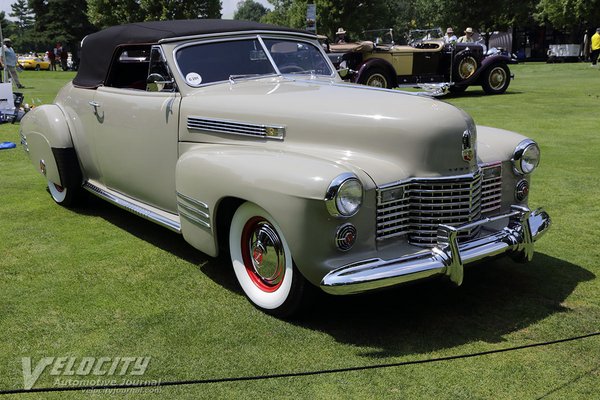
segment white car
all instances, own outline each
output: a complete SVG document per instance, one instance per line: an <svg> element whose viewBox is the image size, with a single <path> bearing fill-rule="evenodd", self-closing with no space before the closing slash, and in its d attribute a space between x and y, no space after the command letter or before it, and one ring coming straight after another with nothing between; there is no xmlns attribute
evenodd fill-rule
<svg viewBox="0 0 600 400"><path fill-rule="evenodd" d="M303 305L311 285L331 294L349 294L379 289L434 276L445 276L458 285L462 283L464 265L507 254L523 262L532 259L535 241L549 228L550 218L543 209L528 209L529 180L541 157L537 143L516 133L476 125L468 114L442 101L409 93L343 83L313 33L245 21L193 20L138 23L109 28L84 38L78 75L59 92L54 103L32 109L21 122L22 142L35 168L42 174L56 203L68 206L78 201L84 190L176 232L197 249L213 257L227 251L241 288L253 304L271 314L288 315Z"/></svg>

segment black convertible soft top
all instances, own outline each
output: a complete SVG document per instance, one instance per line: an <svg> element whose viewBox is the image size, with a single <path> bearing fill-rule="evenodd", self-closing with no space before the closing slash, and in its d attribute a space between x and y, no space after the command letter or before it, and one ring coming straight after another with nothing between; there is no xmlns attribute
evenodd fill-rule
<svg viewBox="0 0 600 400"><path fill-rule="evenodd" d="M256 31L282 31L309 34L308 32L269 24L265 24L247 21L212 19L198 19L192 20L159 21L135 23L111 27L85 37L82 43L80 64L78 72L73 81L74 86L90 88L95 88L101 85L104 81L115 50L119 45L130 44L149 44L156 43L162 39L200 35L233 32Z"/></svg>

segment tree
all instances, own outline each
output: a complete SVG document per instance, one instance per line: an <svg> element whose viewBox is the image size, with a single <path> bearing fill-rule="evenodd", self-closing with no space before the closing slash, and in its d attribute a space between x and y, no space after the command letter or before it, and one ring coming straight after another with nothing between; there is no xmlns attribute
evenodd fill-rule
<svg viewBox="0 0 600 400"><path fill-rule="evenodd" d="M88 15L90 20L96 27L100 29L116 25L134 22L158 20L188 19L205 18L221 18L221 0L197 0L193 1L173 0L88 0Z"/></svg>
<svg viewBox="0 0 600 400"><path fill-rule="evenodd" d="M19 36L23 35L27 30L33 27L34 17L33 19L32 11L29 6L26 0L19 0L11 5L12 12L8 15L16 19L15 25Z"/></svg>
<svg viewBox="0 0 600 400"><path fill-rule="evenodd" d="M87 4L87 0L29 0L29 6L33 13L35 20L33 31L31 33L35 40L35 49L38 51L51 48L56 42L60 42L70 51L75 51L82 38L95 31L86 14Z"/></svg>
<svg viewBox="0 0 600 400"><path fill-rule="evenodd" d="M547 22L551 23L554 27L569 30L584 25L595 27L594 25L600 25L600 0L540 0L537 6L535 17L537 21L542 23Z"/></svg>
<svg viewBox="0 0 600 400"><path fill-rule="evenodd" d="M259 3L253 0L245 0L237 2L237 9L234 14L233 19L238 20L246 20L251 21L260 22L261 18L266 15L268 11L266 7Z"/></svg>
<svg viewBox="0 0 600 400"><path fill-rule="evenodd" d="M138 0L88 0L87 14L91 23L98 28L101 29L111 26L127 23L143 21L144 20Z"/></svg>

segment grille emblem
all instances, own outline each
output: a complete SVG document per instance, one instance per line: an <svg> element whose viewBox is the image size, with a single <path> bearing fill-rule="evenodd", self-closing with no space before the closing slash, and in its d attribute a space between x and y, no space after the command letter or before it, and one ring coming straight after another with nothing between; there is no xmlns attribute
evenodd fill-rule
<svg viewBox="0 0 600 400"><path fill-rule="evenodd" d="M476 135L469 130L463 131L462 140L462 156L464 161L469 162L473 161L475 158L475 143Z"/></svg>

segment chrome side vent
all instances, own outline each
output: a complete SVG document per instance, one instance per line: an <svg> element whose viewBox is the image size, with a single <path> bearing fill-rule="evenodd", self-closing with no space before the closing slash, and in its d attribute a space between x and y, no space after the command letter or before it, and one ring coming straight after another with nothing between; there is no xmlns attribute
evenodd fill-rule
<svg viewBox="0 0 600 400"><path fill-rule="evenodd" d="M192 198L181 193L177 192L177 203L180 216L186 219L196 225L204 229L211 229L209 209L208 205Z"/></svg>
<svg viewBox="0 0 600 400"><path fill-rule="evenodd" d="M284 126L272 125L265 125L249 123L237 121L213 119L200 117L188 117L187 122L187 128L190 130L196 130L213 132L248 136L262 138L283 140L286 130Z"/></svg>

